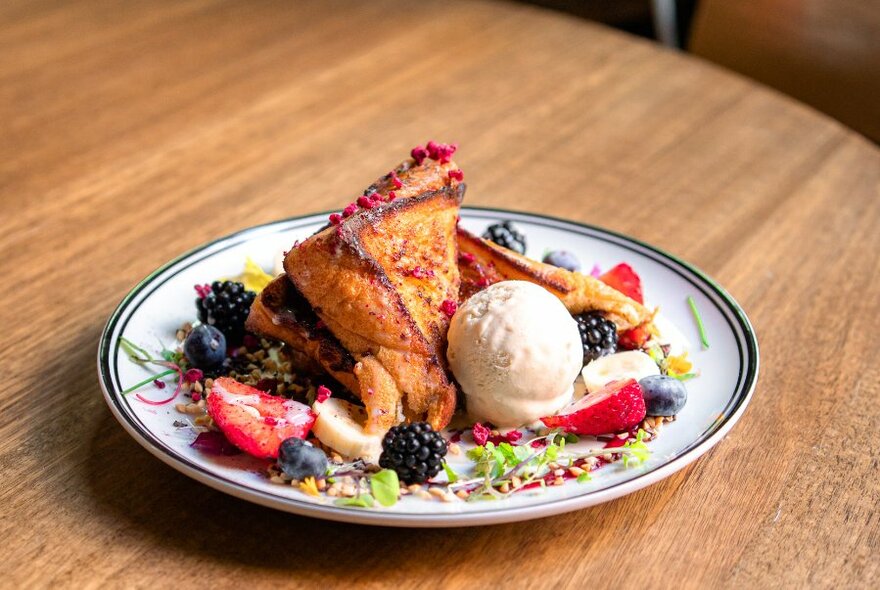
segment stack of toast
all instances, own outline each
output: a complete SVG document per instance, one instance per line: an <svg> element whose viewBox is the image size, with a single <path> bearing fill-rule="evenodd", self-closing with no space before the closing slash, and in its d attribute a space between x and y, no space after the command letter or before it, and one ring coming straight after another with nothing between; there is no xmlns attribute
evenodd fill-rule
<svg viewBox="0 0 880 590"><path fill-rule="evenodd" d="M400 422L427 420L436 431L448 425L456 407L457 387L445 361L446 337L451 316L462 302L488 285L504 280L524 280L538 284L557 296L572 314L600 310L623 331L650 321L651 314L645 307L593 277L537 262L458 228L458 212L466 189L460 169L450 158L455 147L431 143L428 156L418 147L410 158L370 186L359 199L331 218L331 223L301 243L295 244L285 256L284 271L255 299L247 323L247 330L285 342L311 369L328 373L364 403L367 415L365 432L380 434Z"/></svg>

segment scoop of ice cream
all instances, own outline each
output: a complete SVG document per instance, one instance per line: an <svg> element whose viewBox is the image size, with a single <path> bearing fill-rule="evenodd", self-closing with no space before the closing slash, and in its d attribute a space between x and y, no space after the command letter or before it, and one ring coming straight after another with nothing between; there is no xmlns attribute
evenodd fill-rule
<svg viewBox="0 0 880 590"><path fill-rule="evenodd" d="M583 352L577 324L561 302L544 288L522 281L504 281L495 284L476 294L460 307L452 319L449 331L447 357L452 371L465 394L468 412L474 420L487 421L499 427L511 427L530 423L541 417L554 414L571 400L574 382L582 367Z"/></svg>

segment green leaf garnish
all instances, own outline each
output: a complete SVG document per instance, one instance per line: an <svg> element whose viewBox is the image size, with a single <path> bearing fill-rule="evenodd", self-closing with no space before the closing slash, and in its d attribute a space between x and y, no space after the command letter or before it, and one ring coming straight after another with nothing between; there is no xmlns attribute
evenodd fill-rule
<svg viewBox="0 0 880 590"><path fill-rule="evenodd" d="M689 296L687 300L698 327L701 342L704 349L708 349L709 345L704 324L700 314L697 308L695 300L693 296Z"/></svg>
<svg viewBox="0 0 880 590"><path fill-rule="evenodd" d="M514 446L516 462L521 462L526 460L531 457L533 449L527 445Z"/></svg>
<svg viewBox="0 0 880 590"><path fill-rule="evenodd" d="M496 462L499 455L503 458L501 465L503 467L508 464L515 464L519 462L514 446L507 442L503 442L498 445L496 452Z"/></svg>
<svg viewBox="0 0 880 590"><path fill-rule="evenodd" d="M349 498L339 498L333 502L338 506L348 506L368 508L372 507L374 503L373 497L369 494L364 494Z"/></svg>
<svg viewBox="0 0 880 590"><path fill-rule="evenodd" d="M691 372L693 373L680 374L682 375L673 374L669 375L681 381L686 381L697 377L699 375L696 373Z"/></svg>
<svg viewBox="0 0 880 590"><path fill-rule="evenodd" d="M643 464L650 457L651 451L643 440L645 433L644 429L639 429L636 440L627 442L623 447L630 450L630 452L622 456L624 467L637 466Z"/></svg>
<svg viewBox="0 0 880 590"><path fill-rule="evenodd" d="M449 483L454 483L458 481L459 477L457 473L443 460L442 465L443 469L447 477Z"/></svg>
<svg viewBox="0 0 880 590"><path fill-rule="evenodd" d="M494 464L492 468L492 477L500 477L504 473L507 462L507 458L500 448L496 448L492 450L492 456L494 460Z"/></svg>
<svg viewBox="0 0 880 590"><path fill-rule="evenodd" d="M475 462L475 473L481 477L496 477L494 474L497 469L499 457L503 465L503 454L496 454L496 450L495 445L491 442L487 442L484 446L476 447L468 452L468 456Z"/></svg>
<svg viewBox="0 0 880 590"><path fill-rule="evenodd" d="M394 470L388 469L384 469L370 477L370 487L373 495L380 504L387 507L392 506L397 503L400 490L398 475Z"/></svg>
<svg viewBox="0 0 880 590"><path fill-rule="evenodd" d="M483 446L478 446L471 449L466 452L466 456L470 459L475 462L479 461L482 457L485 450Z"/></svg>
<svg viewBox="0 0 880 590"><path fill-rule="evenodd" d="M589 472L585 471L576 477L578 478L576 479L577 483L583 483L591 480L591 476L590 476Z"/></svg>

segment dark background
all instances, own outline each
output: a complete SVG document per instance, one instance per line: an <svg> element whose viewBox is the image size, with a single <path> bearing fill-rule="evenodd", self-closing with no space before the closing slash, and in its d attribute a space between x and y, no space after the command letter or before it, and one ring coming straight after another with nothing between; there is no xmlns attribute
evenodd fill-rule
<svg viewBox="0 0 880 590"><path fill-rule="evenodd" d="M639 36L664 41L666 45L687 51L753 79L797 99L834 118L875 142L880 142L880 109L876 100L880 93L880 0L524 0L529 3L596 21ZM657 26L658 6L672 7L676 17L670 20L677 33L670 39L662 39Z"/></svg>

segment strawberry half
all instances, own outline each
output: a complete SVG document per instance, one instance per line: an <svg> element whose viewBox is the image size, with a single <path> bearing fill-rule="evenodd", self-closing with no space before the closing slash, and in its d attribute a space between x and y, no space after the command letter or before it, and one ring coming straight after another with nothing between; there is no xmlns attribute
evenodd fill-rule
<svg viewBox="0 0 880 590"><path fill-rule="evenodd" d="M627 263L620 263L599 277L601 281L631 298L641 304L645 303L644 302L641 281L639 276L635 272Z"/></svg>
<svg viewBox="0 0 880 590"><path fill-rule="evenodd" d="M626 350L638 350L642 348L650 337L651 336L647 324L644 324L621 333L619 336L618 344L619 348Z"/></svg>
<svg viewBox="0 0 880 590"><path fill-rule="evenodd" d="M301 403L265 393L259 390L226 377L222 377L215 380L207 400L207 409L210 416L229 441L244 452L259 458L277 458L281 442L288 438L296 437L305 439L315 421L316 416L309 407Z"/></svg>
<svg viewBox="0 0 880 590"><path fill-rule="evenodd" d="M616 433L626 430L640 423L646 415L646 407L640 385L633 378L611 382L602 389L584 397L561 410L559 414L541 419L546 426L552 428L562 428L567 432L586 435L596 435Z"/></svg>

